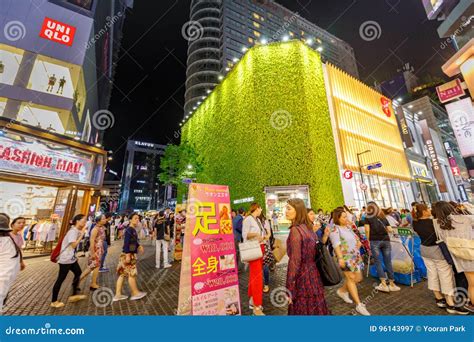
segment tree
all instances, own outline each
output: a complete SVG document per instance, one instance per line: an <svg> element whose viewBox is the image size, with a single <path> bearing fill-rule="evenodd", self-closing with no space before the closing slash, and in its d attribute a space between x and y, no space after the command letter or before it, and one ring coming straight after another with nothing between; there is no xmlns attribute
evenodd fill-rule
<svg viewBox="0 0 474 342"><path fill-rule="evenodd" d="M164 155L160 158L160 168L162 172L158 174L159 181L166 185L173 185L178 186L182 184L183 179L188 178L195 180L200 172L202 171L202 163L191 146L187 144L182 144L180 145L169 145L166 147Z"/></svg>

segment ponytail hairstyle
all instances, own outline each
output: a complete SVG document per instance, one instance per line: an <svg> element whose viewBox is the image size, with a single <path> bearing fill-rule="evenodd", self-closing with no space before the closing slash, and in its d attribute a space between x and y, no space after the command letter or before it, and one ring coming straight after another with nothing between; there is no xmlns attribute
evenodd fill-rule
<svg viewBox="0 0 474 342"><path fill-rule="evenodd" d="M78 221L82 220L85 216L84 214L78 214L73 217L73 218L70 222L70 224L74 226L76 225Z"/></svg>

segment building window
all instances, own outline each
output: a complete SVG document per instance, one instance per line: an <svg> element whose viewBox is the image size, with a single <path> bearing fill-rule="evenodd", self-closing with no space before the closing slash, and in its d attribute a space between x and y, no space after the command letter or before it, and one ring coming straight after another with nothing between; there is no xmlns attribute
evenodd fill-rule
<svg viewBox="0 0 474 342"><path fill-rule="evenodd" d="M260 16L258 14L254 13L253 12L253 17L256 19L260 19Z"/></svg>
<svg viewBox="0 0 474 342"><path fill-rule="evenodd" d="M256 22L253 22L253 26L257 28L260 28L260 24Z"/></svg>
<svg viewBox="0 0 474 342"><path fill-rule="evenodd" d="M254 43L254 39L250 37L249 36L248 41L249 43L253 44Z"/></svg>
<svg viewBox="0 0 474 342"><path fill-rule="evenodd" d="M289 34L291 37L294 37L294 33L290 31Z"/></svg>
<svg viewBox="0 0 474 342"><path fill-rule="evenodd" d="M253 33L256 37L260 37L261 35L259 32L254 30Z"/></svg>

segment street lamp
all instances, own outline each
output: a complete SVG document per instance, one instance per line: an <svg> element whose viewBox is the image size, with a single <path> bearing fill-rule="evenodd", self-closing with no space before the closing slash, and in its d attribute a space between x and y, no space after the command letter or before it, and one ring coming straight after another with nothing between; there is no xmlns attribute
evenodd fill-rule
<svg viewBox="0 0 474 342"><path fill-rule="evenodd" d="M368 150L358 153L357 154L357 159L359 171L359 173L361 180L362 183L360 184L364 184L364 180L362 172L362 167L360 161L360 156L364 154L372 152L370 151L372 150ZM365 204L367 205L367 199L366 190L360 189L363 191Z"/></svg>

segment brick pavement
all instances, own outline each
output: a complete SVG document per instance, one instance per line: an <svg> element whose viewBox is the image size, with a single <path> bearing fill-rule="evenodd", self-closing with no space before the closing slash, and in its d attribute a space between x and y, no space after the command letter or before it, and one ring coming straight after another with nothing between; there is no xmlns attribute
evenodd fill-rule
<svg viewBox="0 0 474 342"><path fill-rule="evenodd" d="M56 278L58 266L44 257L26 260L27 269L20 274L10 293L3 315L172 315L176 312L178 300L180 263L175 262L171 269L155 269L154 248L149 241L145 241L145 253L140 259L138 267L139 273L138 281L142 290L148 292L148 296L138 301L125 300L102 307L95 305L91 295L85 300L77 303L66 304L65 308L57 309L50 308L51 290ZM426 281L415 285L413 289L402 285L402 292L386 294L375 292L373 288L376 281L372 278L365 278L359 289L361 299L367 302L367 308L373 315L440 315L446 312L436 307L431 293L427 289ZM285 305L280 306L278 292L272 291L285 285L286 265L283 261L271 275L271 292L264 295L264 312L268 315L286 315L287 309ZM343 303L337 296L334 288L326 288L326 297L333 315L354 315L354 306ZM247 290L248 272L242 272L240 276L240 284L243 314L248 315L252 314L247 305ZM113 270L116 266L122 242L118 241L110 248L107 263ZM115 272L111 272L99 274L99 284L114 290L116 278ZM70 293L72 274L70 274L63 285L60 294L60 300L65 301ZM85 294L89 294L88 286L90 282L89 278L82 286ZM85 266L86 258L80 258L81 267ZM273 293L275 306L270 299ZM125 294L128 290L128 286L124 285ZM99 303L102 298L97 297Z"/></svg>

